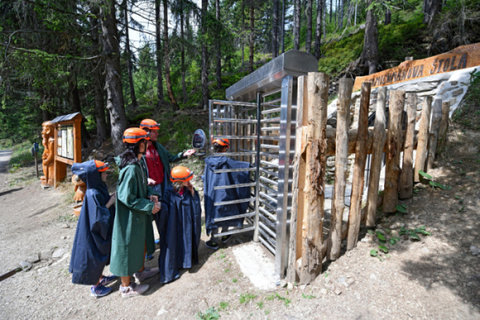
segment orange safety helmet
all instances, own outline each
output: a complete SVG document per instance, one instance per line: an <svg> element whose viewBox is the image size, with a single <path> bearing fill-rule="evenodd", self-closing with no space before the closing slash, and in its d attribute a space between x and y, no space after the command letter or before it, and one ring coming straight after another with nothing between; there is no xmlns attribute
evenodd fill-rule
<svg viewBox="0 0 480 320"><path fill-rule="evenodd" d="M94 160L96 167L97 171L102 172L103 172L109 169L109 164L98 160Z"/></svg>
<svg viewBox="0 0 480 320"><path fill-rule="evenodd" d="M124 131L123 136L123 142L125 143L134 144L138 142L143 139L148 140L150 139L147 132L145 130L138 128L134 127L136 128L129 128Z"/></svg>
<svg viewBox="0 0 480 320"><path fill-rule="evenodd" d="M156 130L160 129L159 125L155 120L149 119L145 119L141 121L140 126L141 129Z"/></svg>
<svg viewBox="0 0 480 320"><path fill-rule="evenodd" d="M193 177L193 173L189 168L182 166L175 166L171 171L171 179L170 177L171 182L183 182L190 181Z"/></svg>
<svg viewBox="0 0 480 320"><path fill-rule="evenodd" d="M212 140L212 144L218 144L220 146L225 147L229 147L230 143L229 144L229 139L225 139L227 138L223 139L216 139Z"/></svg>

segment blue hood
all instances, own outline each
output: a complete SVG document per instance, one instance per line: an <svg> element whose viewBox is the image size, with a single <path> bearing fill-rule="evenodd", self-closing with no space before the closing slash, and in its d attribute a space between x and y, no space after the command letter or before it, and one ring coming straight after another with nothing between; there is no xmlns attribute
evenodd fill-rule
<svg viewBox="0 0 480 320"><path fill-rule="evenodd" d="M74 163L72 166L72 173L78 175L82 181L86 182L87 189L96 189L100 191L105 197L105 199L108 199L108 189L105 183L101 179L101 174L97 171L96 166L94 160L90 160L82 163Z"/></svg>

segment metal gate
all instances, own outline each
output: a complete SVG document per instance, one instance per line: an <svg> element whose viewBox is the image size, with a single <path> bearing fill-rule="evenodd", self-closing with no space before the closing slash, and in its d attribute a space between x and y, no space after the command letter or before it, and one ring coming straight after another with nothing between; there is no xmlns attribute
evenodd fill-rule
<svg viewBox="0 0 480 320"><path fill-rule="evenodd" d="M243 228L220 233L219 236L250 231L254 230L253 239L258 241L275 256L275 273L278 278L284 278L288 256L288 241L291 198L292 173L291 166L293 159L295 141L291 131L295 127L296 113L296 108L292 106L293 76L285 76L282 81L281 88L263 93L257 93L256 103L214 100L210 100L209 111L209 132L210 140L217 138L229 138L231 146L229 152L214 155L222 155L251 163L251 168L245 169L227 169L231 170L251 170L251 181L247 184L217 187L213 189L224 188L251 187L251 198L216 203L213 205L222 205L249 201L249 207L246 213L239 216L228 217L223 220L246 218Z"/></svg>

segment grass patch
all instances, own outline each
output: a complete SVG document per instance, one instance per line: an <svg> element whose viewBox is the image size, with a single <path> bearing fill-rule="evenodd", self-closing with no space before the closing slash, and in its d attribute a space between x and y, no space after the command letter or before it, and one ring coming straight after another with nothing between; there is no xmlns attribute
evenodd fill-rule
<svg viewBox="0 0 480 320"><path fill-rule="evenodd" d="M241 304L245 304L251 301L252 301L257 298L257 295L256 295L249 293L245 293L240 295L239 301Z"/></svg>
<svg viewBox="0 0 480 320"><path fill-rule="evenodd" d="M205 312L201 312L199 311L196 315L196 319L201 320L216 320L220 318L220 316L218 312L214 307L209 307Z"/></svg>
<svg viewBox="0 0 480 320"><path fill-rule="evenodd" d="M34 158L31 152L31 149L33 145L30 141L25 141L25 142L13 146L13 152L9 164L11 174L19 169L19 168L29 166L34 164ZM38 161L40 167L41 160L41 156L43 152L43 148L41 148L37 156Z"/></svg>

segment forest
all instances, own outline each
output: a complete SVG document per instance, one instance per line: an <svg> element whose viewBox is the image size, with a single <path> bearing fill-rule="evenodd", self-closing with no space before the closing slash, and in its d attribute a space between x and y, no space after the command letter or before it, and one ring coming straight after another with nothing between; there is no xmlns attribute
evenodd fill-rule
<svg viewBox="0 0 480 320"><path fill-rule="evenodd" d="M136 125L145 117L157 119L162 127L159 141L174 150L183 148L188 144L194 129L207 126L206 108L209 99L225 99L225 89L271 59L291 49L309 52L318 59L318 70L329 74L334 82L342 76L352 77L372 73L395 66L409 56L418 59L450 50L460 45L480 42L480 0L274 0L270 1L234 0L0 0L0 140L14 144L23 141L40 141L41 123L59 115L80 112L83 116L82 139L84 149L98 147L110 138L116 153L122 149L121 136L125 128Z"/></svg>

